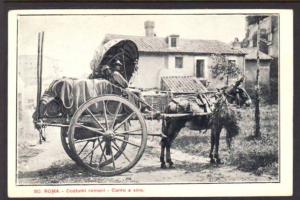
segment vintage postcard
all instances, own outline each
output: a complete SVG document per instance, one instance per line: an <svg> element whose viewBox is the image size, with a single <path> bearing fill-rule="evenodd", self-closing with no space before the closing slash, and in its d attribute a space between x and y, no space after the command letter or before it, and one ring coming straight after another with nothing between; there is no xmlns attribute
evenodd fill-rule
<svg viewBox="0 0 300 200"><path fill-rule="evenodd" d="M194 9L188 10L108 10L13 10L9 12L8 110L8 197L190 197L213 196L291 196L293 192L293 10L225 10Z"/></svg>

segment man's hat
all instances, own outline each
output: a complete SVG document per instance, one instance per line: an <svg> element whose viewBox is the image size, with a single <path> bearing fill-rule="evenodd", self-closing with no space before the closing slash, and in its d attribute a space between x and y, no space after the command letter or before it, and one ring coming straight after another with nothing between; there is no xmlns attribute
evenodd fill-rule
<svg viewBox="0 0 300 200"><path fill-rule="evenodd" d="M101 72L105 72L104 71L111 68L107 65L104 65L103 67L102 65Z"/></svg>
<svg viewBox="0 0 300 200"><path fill-rule="evenodd" d="M115 64L113 65L122 66L122 63L118 60L117 60L113 63Z"/></svg>

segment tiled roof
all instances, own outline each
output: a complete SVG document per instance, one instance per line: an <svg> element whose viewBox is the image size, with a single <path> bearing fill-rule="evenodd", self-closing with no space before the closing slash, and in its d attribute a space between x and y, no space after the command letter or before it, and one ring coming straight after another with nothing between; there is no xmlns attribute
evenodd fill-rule
<svg viewBox="0 0 300 200"><path fill-rule="evenodd" d="M257 58L257 48L243 48L243 52L244 51L247 53L245 57L246 60L256 60ZM261 60L271 60L272 58L272 57L260 51L259 52L259 56Z"/></svg>
<svg viewBox="0 0 300 200"><path fill-rule="evenodd" d="M191 76L166 76L168 77L163 77L161 78L162 82L162 86L163 86L165 90L168 90L174 93L204 93L208 91L198 78Z"/></svg>
<svg viewBox="0 0 300 200"><path fill-rule="evenodd" d="M107 34L104 40L106 42L112 39L129 39L135 42L140 52L150 52L157 53L155 52L166 53L182 53L205 54L238 54L242 55L246 54L240 49L234 49L229 45L223 42L215 40L207 40L185 39L179 38L177 47L169 47L167 42L167 38L159 37L134 36L127 35L123 35Z"/></svg>

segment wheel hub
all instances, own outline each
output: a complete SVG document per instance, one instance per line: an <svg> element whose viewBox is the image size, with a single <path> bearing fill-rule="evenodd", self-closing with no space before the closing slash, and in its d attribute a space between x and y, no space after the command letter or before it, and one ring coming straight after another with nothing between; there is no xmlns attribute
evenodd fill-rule
<svg viewBox="0 0 300 200"><path fill-rule="evenodd" d="M114 136L114 131L110 129L109 129L105 131L103 135L103 138L106 140L112 140Z"/></svg>

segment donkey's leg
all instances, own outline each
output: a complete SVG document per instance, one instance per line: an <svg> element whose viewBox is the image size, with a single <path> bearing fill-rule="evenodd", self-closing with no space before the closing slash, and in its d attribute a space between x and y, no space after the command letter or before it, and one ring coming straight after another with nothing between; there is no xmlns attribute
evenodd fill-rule
<svg viewBox="0 0 300 200"><path fill-rule="evenodd" d="M170 150L171 146L171 144L168 144L166 147L166 161L169 165L169 168L174 168L174 163L172 162Z"/></svg>
<svg viewBox="0 0 300 200"><path fill-rule="evenodd" d="M170 148L171 150L171 146L178 133L175 129L175 133L174 131L172 137L170 137L169 136L168 141L166 145L166 161L169 165L170 168L174 168L174 163L172 162Z"/></svg>
<svg viewBox="0 0 300 200"><path fill-rule="evenodd" d="M181 129L184 127L185 121L181 120L176 120L178 121L174 121L170 127L170 129L168 130L172 131L168 133L169 135L168 139L167 137L166 152L166 161L169 165L169 168L174 168L174 163L172 162L170 149L173 142L178 135Z"/></svg>
<svg viewBox="0 0 300 200"><path fill-rule="evenodd" d="M172 134L172 138L168 138L170 139L167 144L166 147L166 161L169 165L169 168L175 168L174 165L174 164L171 158L171 151L170 153L171 146L174 140L177 136L179 132L180 131L175 131L173 135Z"/></svg>
<svg viewBox="0 0 300 200"><path fill-rule="evenodd" d="M170 124L169 120L165 119L163 119L162 122L162 133L167 137L162 137L160 144L161 146L161 154L160 156L161 168L165 169L166 168L165 157L165 151L167 142L169 135L169 128L170 130L169 124Z"/></svg>
<svg viewBox="0 0 300 200"><path fill-rule="evenodd" d="M229 130L226 130L226 143L229 150L230 151L231 151L231 147L232 137L231 139Z"/></svg>
<svg viewBox="0 0 300 200"><path fill-rule="evenodd" d="M179 132L175 130L172 133L174 134L170 135L170 136L167 141L166 148L166 161L169 165L170 168L174 168L174 163L172 162L170 148L171 150L171 146L178 133Z"/></svg>
<svg viewBox="0 0 300 200"><path fill-rule="evenodd" d="M214 157L216 160L217 164L221 164L221 160L220 160L218 152L219 150L219 145L220 135L222 128L223 127L216 127L215 134L215 148Z"/></svg>
<svg viewBox="0 0 300 200"><path fill-rule="evenodd" d="M215 163L215 161L213 155L214 148L215 142L215 132L214 128L211 128L211 146L209 155L210 159L210 163Z"/></svg>
<svg viewBox="0 0 300 200"><path fill-rule="evenodd" d="M161 141L161 154L160 156L161 168L165 169L166 167L165 159L164 158L166 146L166 140L167 140L166 138L162 138Z"/></svg>

